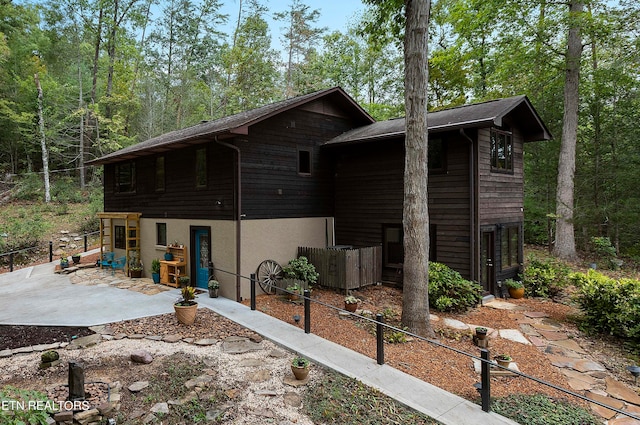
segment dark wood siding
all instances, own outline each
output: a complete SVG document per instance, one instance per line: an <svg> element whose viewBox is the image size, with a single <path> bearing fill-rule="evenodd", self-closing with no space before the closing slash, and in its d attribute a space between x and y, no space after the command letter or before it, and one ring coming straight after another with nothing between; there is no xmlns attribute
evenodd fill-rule
<svg viewBox="0 0 640 425"><path fill-rule="evenodd" d="M485 225L514 222L522 222L524 202L523 195L523 139L518 129L513 129L513 149L514 173L492 172L490 160L490 128L478 130L479 146L478 164L479 176L478 212L480 225Z"/></svg>
<svg viewBox="0 0 640 425"><path fill-rule="evenodd" d="M242 178L243 192L242 197L243 213L247 219L282 218L333 216L334 198L333 193L332 158L319 146L324 142L354 127L352 120L334 115L324 115L314 111L297 109L283 113L269 120L251 127L245 143L237 144L242 151ZM311 149L311 175L299 175L298 170L298 152L300 148Z"/></svg>
<svg viewBox="0 0 640 425"><path fill-rule="evenodd" d="M320 100L299 108L284 112L250 127L247 135L224 140L240 148L241 153L242 213L245 219L287 218L333 216L334 199L333 195L332 158L319 147L324 142L356 126L353 120L327 100ZM235 150L221 145L212 139L196 141L201 144L170 151L165 154L166 190L162 192L155 192L155 155L136 159L136 192L129 194L115 193L114 164L105 164L105 211L137 211L148 217L215 219L234 220L235 196ZM196 188L195 165L196 150L203 147L207 148L207 188ZM298 151L300 147L312 150L312 175L298 175Z"/></svg>
<svg viewBox="0 0 640 425"><path fill-rule="evenodd" d="M142 213L143 217L157 218L232 219L234 208L234 154L232 150L219 145L213 141L196 146L170 151L165 154L165 189L162 193L155 190L156 155L136 159L136 192L129 194L119 194L114 191L115 185L114 177L115 164L105 164L105 211L114 212L136 211ZM195 165L196 150L203 147L207 148L207 188L196 188Z"/></svg>
<svg viewBox="0 0 640 425"><path fill-rule="evenodd" d="M385 224L402 224L404 151L403 139L393 141L375 142L336 149L332 151L336 158L335 182L336 202L336 244L358 247L382 244L382 229ZM469 159L469 142L452 133L442 135L446 148L446 173L429 175L429 205L430 223L436 227L436 260L444 263L457 270L465 277L469 277L470 250ZM402 275L393 269L384 269L383 279L401 281Z"/></svg>

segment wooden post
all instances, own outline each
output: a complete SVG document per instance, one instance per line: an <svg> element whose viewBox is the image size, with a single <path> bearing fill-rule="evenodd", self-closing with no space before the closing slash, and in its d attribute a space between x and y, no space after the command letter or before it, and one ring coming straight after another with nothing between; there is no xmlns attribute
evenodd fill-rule
<svg viewBox="0 0 640 425"><path fill-rule="evenodd" d="M84 367L83 363L79 361L71 360L69 363L69 372L68 377L69 393L68 400L72 401L85 400L84 379Z"/></svg>

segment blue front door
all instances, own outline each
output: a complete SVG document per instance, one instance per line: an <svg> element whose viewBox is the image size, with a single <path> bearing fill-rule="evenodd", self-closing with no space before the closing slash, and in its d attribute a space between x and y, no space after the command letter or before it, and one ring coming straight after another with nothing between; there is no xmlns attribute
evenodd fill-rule
<svg viewBox="0 0 640 425"><path fill-rule="evenodd" d="M196 262L196 286L200 288L207 288L209 277L209 264L210 258L209 235L209 231L205 229L200 229L195 231L195 246L196 250L195 254Z"/></svg>

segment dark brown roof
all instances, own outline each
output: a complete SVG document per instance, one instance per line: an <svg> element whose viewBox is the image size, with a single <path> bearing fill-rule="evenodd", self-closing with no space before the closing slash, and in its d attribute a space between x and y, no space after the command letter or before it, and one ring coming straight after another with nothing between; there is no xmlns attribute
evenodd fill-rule
<svg viewBox="0 0 640 425"><path fill-rule="evenodd" d="M516 120L523 130L525 141L549 140L552 136L525 95L457 107L434 112L428 114L428 127L430 132L437 132L476 127L501 126L503 118L510 114L514 114ZM405 131L405 118L399 118L375 123L346 132L324 144L328 146L349 143L404 137Z"/></svg>
<svg viewBox="0 0 640 425"><path fill-rule="evenodd" d="M201 143L204 139L209 140L213 137L228 134L247 134L248 127L275 115L309 102L328 96L334 101L351 111L356 121L364 125L374 122L373 118L345 92L339 86L288 99L251 110L211 121L204 122L197 125L167 133L103 156L86 164L97 165L115 162L172 150L192 144Z"/></svg>

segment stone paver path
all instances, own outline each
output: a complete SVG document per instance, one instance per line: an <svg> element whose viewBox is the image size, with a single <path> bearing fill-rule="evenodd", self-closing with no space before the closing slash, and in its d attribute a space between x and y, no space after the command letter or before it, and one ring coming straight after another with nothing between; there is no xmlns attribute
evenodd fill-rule
<svg viewBox="0 0 640 425"><path fill-rule="evenodd" d="M561 324L550 319L542 312L526 311L524 308L502 300L495 300L485 304L486 307L513 311L516 318L520 324L520 329L503 329L491 330L502 338L524 344L532 344L545 353L549 361L565 375L572 391L581 394L590 399L627 412L636 416L640 416L640 395L632 388L608 375L605 367L597 362L574 340L570 338ZM591 404L592 411L606 420L608 425L640 425L640 421L595 404ZM457 329L474 329L477 325L444 319L443 323L450 327ZM476 361L474 365L477 372L480 372L480 362ZM517 366L513 362L511 368L517 371Z"/></svg>
<svg viewBox="0 0 640 425"><path fill-rule="evenodd" d="M158 293L170 290L174 288L159 284L155 284L152 279L146 278L142 278L132 279L124 275L121 271L117 271L113 276L111 270L91 267L81 268L68 275L72 284L77 284L86 286L103 285L112 286L121 289L126 289L142 293L148 295L154 295Z"/></svg>

